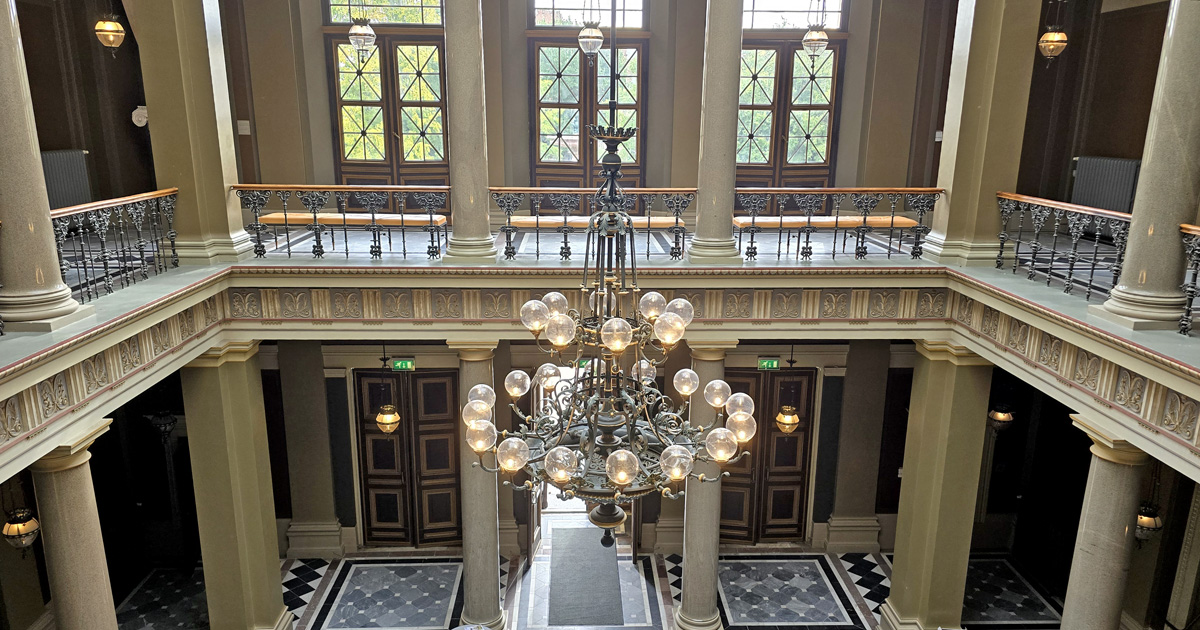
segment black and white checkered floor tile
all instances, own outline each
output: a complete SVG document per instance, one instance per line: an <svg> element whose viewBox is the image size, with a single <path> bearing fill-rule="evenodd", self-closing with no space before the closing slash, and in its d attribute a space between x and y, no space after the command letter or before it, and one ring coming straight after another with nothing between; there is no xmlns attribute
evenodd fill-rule
<svg viewBox="0 0 1200 630"><path fill-rule="evenodd" d="M880 618L880 608L890 591L890 579L884 569L880 564L881 560L877 554L854 553L840 554L839 559L849 575L859 593L867 603L877 622Z"/></svg>

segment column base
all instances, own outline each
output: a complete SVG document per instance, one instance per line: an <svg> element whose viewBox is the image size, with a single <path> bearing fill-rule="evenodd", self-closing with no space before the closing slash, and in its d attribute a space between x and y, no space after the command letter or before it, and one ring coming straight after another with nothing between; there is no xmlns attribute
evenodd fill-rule
<svg viewBox="0 0 1200 630"><path fill-rule="evenodd" d="M996 257L1000 248L999 241L992 241L982 242L962 240L946 240L944 235L931 233L923 244L923 259L949 266L980 267L994 266Z"/></svg>
<svg viewBox="0 0 1200 630"><path fill-rule="evenodd" d="M312 559L317 558L329 560L343 557L345 553L342 542L343 533L340 524L336 521L328 523L300 522L293 520L289 525L286 533L288 542L287 557L293 559Z"/></svg>
<svg viewBox="0 0 1200 630"><path fill-rule="evenodd" d="M263 630L292 630L294 620L294 616L285 606L275 624L271 626L262 626Z"/></svg>
<svg viewBox="0 0 1200 630"><path fill-rule="evenodd" d="M504 630L507 622L506 613L500 609L499 615L490 621L471 620L464 616L460 620L460 625L478 625L486 627L492 630Z"/></svg>
<svg viewBox="0 0 1200 630"><path fill-rule="evenodd" d="M194 265L198 266L219 263L232 263L247 259L253 256L253 242L247 233L241 231L226 238L216 238L203 241L177 241L175 248L181 265Z"/></svg>
<svg viewBox="0 0 1200 630"><path fill-rule="evenodd" d="M1180 318L1184 313L1186 300L1183 295L1166 297L1137 294L1116 288L1111 293L1109 298L1102 304L1089 306L1089 314L1134 330L1174 330L1178 328Z"/></svg>
<svg viewBox="0 0 1200 630"><path fill-rule="evenodd" d="M674 609L674 618L677 630L722 630L722 625L719 612L711 619L701 620L693 620L683 615L679 606Z"/></svg>
<svg viewBox="0 0 1200 630"><path fill-rule="evenodd" d="M78 307L73 311L61 316L46 319L23 321L9 321L4 317L0 317L4 322L4 331L9 332L51 332L94 315L95 310L93 305L80 305L72 300L70 301Z"/></svg>
<svg viewBox="0 0 1200 630"><path fill-rule="evenodd" d="M656 528L655 553L664 555L677 554L681 555L683 551L684 522L682 518L665 518L660 515Z"/></svg>
<svg viewBox="0 0 1200 630"><path fill-rule="evenodd" d="M880 549L879 539L881 528L877 517L873 515L865 517L846 517L832 516L828 522L827 541L825 547L827 553L878 553Z"/></svg>
<svg viewBox="0 0 1200 630"><path fill-rule="evenodd" d="M501 521L499 525L499 545L501 555L510 558L520 555L520 530L515 520L511 518L505 521Z"/></svg>
<svg viewBox="0 0 1200 630"><path fill-rule="evenodd" d="M708 239L694 238L687 249L687 259L691 264L712 265L739 265L743 263L742 255L733 239Z"/></svg>
<svg viewBox="0 0 1200 630"><path fill-rule="evenodd" d="M883 630L962 630L960 629L941 628L935 629L934 628L926 629L917 619L902 619L892 606L890 599L884 602L880 609L881 618L879 627Z"/></svg>
<svg viewBox="0 0 1200 630"><path fill-rule="evenodd" d="M442 259L442 263L463 264L491 264L496 262L498 254L495 244L494 237L490 236L486 238L467 238L451 235L448 240L447 250Z"/></svg>
<svg viewBox="0 0 1200 630"><path fill-rule="evenodd" d="M9 331L22 330L16 327L25 324L36 324L69 316L80 310L80 303L74 300L67 285L60 285L57 289L27 293L8 293L0 286L0 317ZM52 330L52 328L33 328L24 330L41 332Z"/></svg>

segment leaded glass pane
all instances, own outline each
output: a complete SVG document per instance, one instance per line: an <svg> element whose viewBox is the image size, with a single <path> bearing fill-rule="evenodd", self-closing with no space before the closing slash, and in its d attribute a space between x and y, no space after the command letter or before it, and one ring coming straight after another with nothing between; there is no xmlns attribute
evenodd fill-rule
<svg viewBox="0 0 1200 630"><path fill-rule="evenodd" d="M792 88L792 105L830 105L832 98L834 67L834 50L827 49L815 58L801 50L796 51L793 67Z"/></svg>
<svg viewBox="0 0 1200 630"><path fill-rule="evenodd" d="M543 47L539 49L538 58L539 102L574 104L579 103L580 85L580 52L577 46L569 47Z"/></svg>
<svg viewBox="0 0 1200 630"><path fill-rule="evenodd" d="M744 49L741 55L741 73L739 91L739 104L744 105L766 106L773 104L775 91L776 65L777 54L775 50L765 49Z"/></svg>
<svg viewBox="0 0 1200 630"><path fill-rule="evenodd" d="M435 102L441 100L440 55L438 47L433 45L402 45L397 47L397 61L400 101Z"/></svg>
<svg viewBox="0 0 1200 630"><path fill-rule="evenodd" d="M827 161L829 138L829 110L817 109L819 110L793 110L790 115L788 134L788 152L787 161L791 164L821 164Z"/></svg>
<svg viewBox="0 0 1200 630"><path fill-rule="evenodd" d="M570 108L542 107L539 111L538 119L539 151L539 160L545 162L578 162L580 146L580 122L578 109Z"/></svg>
<svg viewBox="0 0 1200 630"><path fill-rule="evenodd" d="M744 29L793 29L804 30L813 25L821 25L827 29L841 29L843 0L744 0L742 25Z"/></svg>
<svg viewBox="0 0 1200 630"><path fill-rule="evenodd" d="M401 107L401 133L403 156L404 161L440 161L444 159L444 134L442 108L438 107Z"/></svg>
<svg viewBox="0 0 1200 630"><path fill-rule="evenodd" d="M534 26L543 27L564 26L581 27L585 21L598 21L602 28L607 29L611 24L610 2L604 0L534 0ZM617 28L642 28L644 23L643 0L616 0L617 18Z"/></svg>
<svg viewBox="0 0 1200 630"><path fill-rule="evenodd" d="M618 153L624 164L632 164L637 162L637 135L623 142ZM617 127L638 127L637 110L633 109L617 109ZM598 112L598 125L603 126L609 126L609 111L605 109ZM597 141L597 158L598 162L608 151L601 141Z"/></svg>
<svg viewBox="0 0 1200 630"><path fill-rule="evenodd" d="M771 110L741 109L739 113L738 124L737 162L745 164L760 164L769 162L773 112Z"/></svg>
<svg viewBox="0 0 1200 630"><path fill-rule="evenodd" d="M342 141L344 158L350 160L361 160L380 161L385 159L385 138L382 108L377 106L343 105L341 109L342 127Z"/></svg>
<svg viewBox="0 0 1200 630"><path fill-rule="evenodd" d="M638 78L639 74L637 48L618 48L617 53L618 60L617 73L617 104L630 105L636 104L638 99ZM597 56L597 71L598 103L607 103L610 97L609 88L611 82L609 61L610 51L603 48Z"/></svg>
<svg viewBox="0 0 1200 630"><path fill-rule="evenodd" d="M374 46L368 55L360 55L351 44L338 44L338 88L341 101L380 101L382 92L378 48Z"/></svg>
<svg viewBox="0 0 1200 630"><path fill-rule="evenodd" d="M396 24L433 26L442 24L442 0L329 0L330 18L332 24L350 24L354 18L368 17L372 24Z"/></svg>

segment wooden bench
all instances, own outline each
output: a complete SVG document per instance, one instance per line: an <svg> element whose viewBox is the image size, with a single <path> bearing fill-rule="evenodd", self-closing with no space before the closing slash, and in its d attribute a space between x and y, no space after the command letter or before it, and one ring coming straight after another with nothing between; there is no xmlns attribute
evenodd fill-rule
<svg viewBox="0 0 1200 630"><path fill-rule="evenodd" d="M343 227L344 241L348 238L346 227L362 228L374 224L382 227L387 233L389 250L391 246L391 229L400 229L402 234L402 249L407 254L406 241L403 237L405 230L409 228L419 228L430 232L430 246L427 253L433 258L435 251L440 255L443 239L448 239L448 230L449 222L446 216L438 214L431 214L359 213L318 212L316 216L316 224L322 226ZM259 222L265 225L304 229L313 223L314 214L305 212L275 212L260 216ZM332 248L336 249L335 230L329 230ZM276 245L278 247L278 233L275 233Z"/></svg>
<svg viewBox="0 0 1200 630"><path fill-rule="evenodd" d="M891 252L891 240L896 231L902 232L920 225L918 221L904 216L894 215L876 215L864 217L859 215L775 216L755 216L742 215L733 217L733 226L738 230L739 240L738 246L741 250L742 236L749 231L751 237L750 244L746 252L748 258L756 258L755 233L764 230L777 230L779 234L779 247L777 257L783 254L783 236L786 231L788 237L787 250L790 254L792 231L803 231L805 235L805 245L798 250L804 259L811 257L811 248L808 231L834 230L834 248L837 244L836 239L838 232L842 232L842 252L846 250L846 241L851 232L857 232L859 228L867 228L859 237L856 247L861 249L866 247L861 238L865 231L878 230L887 230L889 234L889 257Z"/></svg>
<svg viewBox="0 0 1200 630"><path fill-rule="evenodd" d="M563 231L563 244L560 248L560 256L566 258L570 257L569 233L585 230L589 227L590 216L572 215L565 218L559 214L529 215L517 215L513 214L509 219L503 230L511 232L523 230L531 230L535 233L536 245L535 256L540 259L540 233L544 231ZM668 230L678 227L684 230L684 223L673 216L630 216L632 229L646 231L646 249L645 254L649 257L651 230ZM511 252L511 243L506 249L506 258Z"/></svg>

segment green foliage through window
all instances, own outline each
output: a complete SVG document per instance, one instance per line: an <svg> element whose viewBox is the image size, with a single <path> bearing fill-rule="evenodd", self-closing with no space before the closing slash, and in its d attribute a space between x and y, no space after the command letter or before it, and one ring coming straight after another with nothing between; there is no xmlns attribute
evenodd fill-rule
<svg viewBox="0 0 1200 630"><path fill-rule="evenodd" d="M585 21L598 21L601 27L607 31L611 23L610 0L533 0L535 27L552 27L556 26L581 27ZM642 28L644 24L643 0L616 0L617 28Z"/></svg>
<svg viewBox="0 0 1200 630"><path fill-rule="evenodd" d="M368 17L372 24L383 24L441 26L442 18L442 0L328 0L330 22L334 24L350 24L354 18Z"/></svg>

